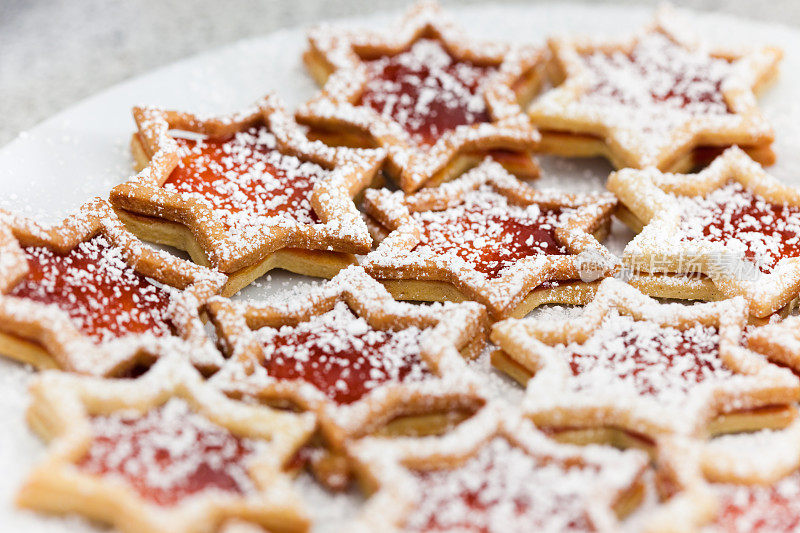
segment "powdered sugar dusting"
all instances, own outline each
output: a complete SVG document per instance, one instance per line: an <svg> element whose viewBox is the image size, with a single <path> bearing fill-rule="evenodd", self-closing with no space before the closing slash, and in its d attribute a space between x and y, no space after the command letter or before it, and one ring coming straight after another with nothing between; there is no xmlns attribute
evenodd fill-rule
<svg viewBox="0 0 800 533"><path fill-rule="evenodd" d="M264 348L264 364L270 376L279 379L304 379L315 386L331 399L342 405L355 402L371 391L388 382L400 382L419 381L430 375L430 371L420 356L420 330L414 326L396 331L373 329L364 318L355 316L345 303L339 302L332 310L295 326L284 326L279 329L263 328L254 332Z"/></svg>
<svg viewBox="0 0 800 533"><path fill-rule="evenodd" d="M652 396L663 402L675 403L680 401L699 383L727 378L733 375L732 371L724 366L719 356L719 334L715 327L696 325L684 330L663 326L647 321L637 321L628 316L610 315L590 338L584 343L567 345L560 348L563 353L569 354L570 366L574 377L572 382L576 390L594 390L599 387L607 388L612 381L634 390L637 394Z"/></svg>
<svg viewBox="0 0 800 533"><path fill-rule="evenodd" d="M47 247L33 246L24 247L30 269L29 274L10 291L9 295L42 303L55 305L67 314L79 330L96 341L103 342L134 333L149 333L158 336L171 335L171 322L168 314L171 291L168 287L157 284L136 271L126 261L122 250L111 245L105 236L99 235L90 240L80 243L64 256Z"/></svg>
<svg viewBox="0 0 800 533"><path fill-rule="evenodd" d="M236 133L232 138L220 140L208 139L193 140L177 138L183 159L163 186L166 190L180 193L207 206L217 221L228 227L239 227L263 224L274 217L285 216L298 223L312 224L320 221L311 207L310 199L315 183L327 176L329 172L313 163L303 161L278 151L275 136L264 126Z"/></svg>
<svg viewBox="0 0 800 533"><path fill-rule="evenodd" d="M465 61L456 61L439 42L431 39L422 39L415 42L407 51L391 56L385 56L367 62L368 80L363 89L360 103L371 107L384 116L397 122L408 132L414 142L423 146L434 145L442 134L459 126L491 121L481 89L482 83L495 71L495 67L478 65Z"/></svg>
<svg viewBox="0 0 800 533"><path fill-rule="evenodd" d="M713 531L724 531L732 533L788 533L796 531L800 528L800 472L796 471L769 486L756 485L717 484L713 485L720 500L717 516L709 529Z"/></svg>
<svg viewBox="0 0 800 533"><path fill-rule="evenodd" d="M562 209L546 210L535 204L523 207L510 204L506 197L495 192L486 184L477 190L466 193L461 204L441 211L425 211L412 214L423 229L422 240L412 252L421 256L435 256L440 257L455 256L467 262L473 269L495 278L505 269L525 257L536 255L564 255L569 252L555 237L555 230L562 215Z"/></svg>
<svg viewBox="0 0 800 533"><path fill-rule="evenodd" d="M727 114L729 110L722 93L723 81L730 71L730 64L725 60L712 57L705 53L691 51L677 44L662 33L653 32L642 36L629 54L618 51L608 54L597 52L584 56L584 60L593 76L593 83L583 98L596 104L625 106L659 121L672 112L681 112L693 115Z"/></svg>
<svg viewBox="0 0 800 533"><path fill-rule="evenodd" d="M463 464L451 469L415 471L419 497L405 525L407 531L481 531L490 532L565 531L585 531L593 529L587 508L590 497L596 495L599 485L616 476L598 465L531 454L500 437L495 437L485 444L478 453Z"/></svg>
<svg viewBox="0 0 800 533"><path fill-rule="evenodd" d="M661 32L651 32L642 36L628 55L620 51L609 54L599 51L583 56L590 77L589 88L579 101L603 109L603 113L612 117L617 125L637 132L645 152L655 155L668 143L675 129L697 116L709 121L725 119L730 113L722 91L725 80L732 71L727 61L710 56L705 50L693 51L677 44Z"/></svg>
<svg viewBox="0 0 800 533"><path fill-rule="evenodd" d="M732 253L737 253L756 265L764 273L769 273L782 258L800 256L800 208L787 204L773 204L762 197L744 188L739 182L732 181L724 186L714 190L704 197L691 197L682 200L681 223L679 233L687 240L702 240L722 243Z"/></svg>
<svg viewBox="0 0 800 533"><path fill-rule="evenodd" d="M173 398L162 406L142 414L125 412L91 417L92 441L86 454L77 465L84 472L98 475L119 477L132 487L141 497L163 506L175 505L185 498L204 491L215 490L240 494L252 493L256 490L247 470L247 463L256 450L256 443L236 436L198 414L192 412L185 401Z"/></svg>

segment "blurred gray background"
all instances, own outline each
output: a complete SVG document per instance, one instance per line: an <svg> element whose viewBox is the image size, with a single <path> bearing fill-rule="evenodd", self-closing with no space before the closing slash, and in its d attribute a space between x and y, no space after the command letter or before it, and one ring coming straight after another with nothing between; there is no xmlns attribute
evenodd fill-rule
<svg viewBox="0 0 800 533"><path fill-rule="evenodd" d="M184 57L240 39L292 26L310 24L324 19L400 9L412 2L407 0L45 0L0 0L0 147L22 131L75 102L120 81ZM675 4L700 10L721 11L753 19L800 26L800 0L676 0ZM620 0L617 4L658 4L658 0ZM443 0L443 4L452 8L460 3L481 3L473 0L458 2Z"/></svg>

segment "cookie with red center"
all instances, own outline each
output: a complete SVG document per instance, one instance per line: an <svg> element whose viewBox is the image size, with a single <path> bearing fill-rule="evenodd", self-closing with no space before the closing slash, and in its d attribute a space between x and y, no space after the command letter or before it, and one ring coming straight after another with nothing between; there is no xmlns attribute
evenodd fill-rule
<svg viewBox="0 0 800 533"><path fill-rule="evenodd" d="M218 293L227 278L220 273L147 247L129 232L104 200L96 199L82 206L78 212L57 225L44 226L24 217L0 211L0 221L5 237L0 238L0 337L0 353L41 368L52 368L97 375L118 375L136 371L169 351L181 351L203 370L217 368L223 358L205 334L198 310L208 297Z"/></svg>
<svg viewBox="0 0 800 533"><path fill-rule="evenodd" d="M363 530L441 531L468 530L493 532L614 530L620 527L620 518L637 506L642 496L647 458L644 453L632 450L622 452L611 448L595 446L579 447L555 443L536 430L530 422L519 418L508 408L491 405L447 435L419 440L367 438L350 446L363 485L371 494L360 520Z"/></svg>
<svg viewBox="0 0 800 533"><path fill-rule="evenodd" d="M122 219L140 238L186 250L195 262L216 268L230 276L222 294L231 295L271 269L280 268L311 276L332 277L340 269L355 262L354 254L368 252L373 241L352 199L372 181L384 157L382 150L331 148L318 141L310 141L273 94L267 96L251 109L225 117L212 118L153 108L134 108L138 131L132 138L132 149L141 173L113 189L109 198Z"/></svg>
<svg viewBox="0 0 800 533"><path fill-rule="evenodd" d="M772 365L740 344L747 319L746 304L742 298L688 306L681 304L660 304L621 281L609 279L603 281L595 298L580 318L559 320L511 319L495 324L491 338L501 349L494 354L497 365L522 381L527 387L523 409L538 425L559 433L601 428L643 436L652 440L671 434L695 436L785 426L794 415L793 405L800 393L800 381L788 370Z"/></svg>
<svg viewBox="0 0 800 533"><path fill-rule="evenodd" d="M494 161L488 160L457 179L443 185L406 196L399 192L369 190L365 196L365 207L368 214L391 232L361 264L370 275L383 282L396 298L404 300L449 301L475 300L486 305L492 318L496 320L511 316L522 316L536 306L547 303L585 304L593 292L596 279L613 271L619 261L594 237L606 234L617 199L610 195L570 195L553 191L537 190L517 180Z"/></svg>
<svg viewBox="0 0 800 533"><path fill-rule="evenodd" d="M669 9L661 9L651 24L628 38L609 40L586 38L552 38L549 43L553 59L551 69L556 87L542 95L528 110L531 120L542 133L542 151L565 156L605 156L617 168L643 168L654 166L664 171L681 172L706 163L720 150L737 144L762 164L773 164L775 156L770 146L775 134L757 106L755 94L776 75L782 52L774 47L732 49L718 49L687 35L685 23Z"/></svg>
<svg viewBox="0 0 800 533"><path fill-rule="evenodd" d="M218 527L225 521L237 517L283 531L305 531L309 523L280 467L313 432L314 420L311 415L275 411L266 407L247 405L229 399L208 385L195 370L176 357L162 359L138 380L112 380L74 376L53 371L44 373L32 386L33 399L28 416L31 426L52 445L46 458L27 478L16 499L24 507L52 513L76 512L111 525L122 531L185 532Z"/></svg>
<svg viewBox="0 0 800 533"><path fill-rule="evenodd" d="M746 532L777 533L796 531L800 522L800 422L796 421L785 429L727 435L700 444L699 465L716 500L715 510L703 531L742 533ZM660 459L664 466L671 467L686 464L686 459L678 452L666 448Z"/></svg>
<svg viewBox="0 0 800 533"><path fill-rule="evenodd" d="M787 366L795 372L800 372L800 317L790 316L778 322L769 323L760 327L755 327L748 333L746 341L749 348L764 355L770 360L777 364Z"/></svg>
<svg viewBox="0 0 800 533"><path fill-rule="evenodd" d="M661 297L710 300L741 295L748 301L751 315L764 318L790 304L800 291L800 190L783 184L768 174L739 148L734 147L727 150L708 167L698 174L665 174L654 169L642 170L625 169L611 175L607 185L625 207L622 217L630 226L642 229L624 250L623 263L630 271L633 283L650 295Z"/></svg>
<svg viewBox="0 0 800 533"><path fill-rule="evenodd" d="M475 303L421 306L397 302L359 267L350 267L324 286L295 301L278 304L240 303L219 299L209 302L208 311L230 361L212 380L216 385L232 395L254 397L271 404L292 406L315 412L320 420L321 437L330 453L341 455L345 441L378 431L386 433L407 432L422 434L439 431L471 414L484 402L480 386L462 359L479 353L485 340L485 310ZM328 484L341 486L346 480L341 473L338 479L325 479Z"/></svg>
<svg viewBox="0 0 800 533"><path fill-rule="evenodd" d="M716 501L713 492L704 479L701 462L703 449L701 444L697 439L673 436L668 436L657 440L653 447L644 451L650 452L651 462L644 477L645 493L640 503L624 520L622 531L641 531L649 533L676 531L698 531L713 518L716 507ZM581 444L597 445L598 441L589 440ZM616 449L628 449L628 446L615 444Z"/></svg>
<svg viewBox="0 0 800 533"><path fill-rule="evenodd" d="M537 91L543 76L544 57L541 50L522 46L476 42L453 24L434 2L420 2L414 6L397 26L383 30L346 30L330 26L317 27L308 34L309 45L304 60L313 77L324 87L320 94L298 110L297 119L311 126L315 135L330 143L356 146L377 145L388 149L386 170L406 193L446 181L491 155L520 177L535 178L540 170L530 154L540 137L520 108Z"/></svg>

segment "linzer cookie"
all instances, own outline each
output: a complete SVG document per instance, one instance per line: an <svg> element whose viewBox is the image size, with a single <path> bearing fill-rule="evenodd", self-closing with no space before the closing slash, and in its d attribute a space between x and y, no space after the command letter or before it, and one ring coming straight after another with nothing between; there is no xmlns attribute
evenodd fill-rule
<svg viewBox="0 0 800 533"><path fill-rule="evenodd" d="M216 369L222 361L222 356L205 334L198 310L205 300L218 292L226 278L219 273L147 247L126 230L106 201L95 199L58 225L44 226L28 218L0 210L0 353L40 368L54 368L95 375L120 375L148 366L159 356L172 351L182 352L201 369Z"/></svg>
<svg viewBox="0 0 800 533"><path fill-rule="evenodd" d="M642 502L624 522L624 531L640 531L648 533L660 533L697 531L713 518L716 508L716 500L712 490L705 481L702 470L702 455L703 449L698 440L686 437L668 436L658 440L656 447L651 449L653 461L645 476L645 484L646 492Z"/></svg>
<svg viewBox="0 0 800 533"><path fill-rule="evenodd" d="M383 151L328 147L318 141L309 141L302 130L285 111L272 94L261 100L254 109L223 118L202 118L192 114L149 108L134 108L134 114L139 130L133 137L132 146L136 161L145 169L129 181L114 188L109 198L127 225L143 239L187 250L195 262L215 267L230 276L222 294L231 295L271 269L278 268L312 276L331 277L342 268L355 262L354 254L368 252L373 241L351 198L371 182L382 161Z"/></svg>
<svg viewBox="0 0 800 533"><path fill-rule="evenodd" d="M590 299L597 279L614 271L619 262L593 235L604 236L617 200L611 195L569 195L553 191L537 190L517 180L494 161L487 160L461 177L443 185L406 196L399 192L369 190L365 196L365 207L368 214L391 232L362 263L368 273L385 284L395 298L405 300L444 301L475 300L485 305L494 320L511 316L522 316L536 306L547 303L584 304Z"/></svg>
<svg viewBox="0 0 800 533"><path fill-rule="evenodd" d="M420 2L411 9L397 26L378 31L368 29L350 30L328 26L318 27L309 33L309 45L304 60L313 77L324 87L321 94L299 109L297 119L311 126L315 135L329 143L356 146L378 145L387 149L386 170L406 193L414 192L422 186L435 185L458 175L490 154L521 178L536 178L540 172L530 153L537 145L539 135L526 118L521 107L538 91L543 75L543 52L535 48L472 40L446 17L436 3Z"/></svg>
<svg viewBox="0 0 800 533"><path fill-rule="evenodd" d="M231 400L205 383L193 368L174 358L164 358L139 380L111 380L74 376L53 371L45 372L31 387L33 399L28 415L29 423L50 445L48 455L26 480L16 499L24 507L54 513L79 513L125 532L155 532L172 533L216 530L227 519L241 517L275 531L307 531L308 521L281 470L282 463L306 441L314 429L313 415L274 411L267 407L247 405Z"/></svg>
<svg viewBox="0 0 800 533"><path fill-rule="evenodd" d="M648 294L660 297L710 300L741 295L748 301L750 313L756 317L766 317L791 304L800 291L800 190L783 184L769 175L740 149L735 147L727 150L699 174L663 174L655 169L618 171L609 178L608 187L621 201L642 231L626 246L622 262L632 275L631 282Z"/></svg>
<svg viewBox="0 0 800 533"><path fill-rule="evenodd" d="M475 303L421 306L395 302L385 290L359 267L350 267L320 289L296 300L278 305L233 302L219 298L208 304L208 311L230 360L213 379L214 384L229 394L256 398L274 405L288 405L315 412L319 418L321 435L328 452L341 455L347 440L375 432L424 434L439 431L473 413L484 402L479 385L463 359L479 354L485 340L485 310ZM346 474L339 471L322 480L333 486L341 486L346 480Z"/></svg>
<svg viewBox="0 0 800 533"><path fill-rule="evenodd" d="M655 21L630 37L608 40L582 37L573 39L550 38L552 76L556 87L542 95L529 109L530 118L542 134L541 151L569 157L605 156L617 168L642 168L653 166L665 171L683 172L704 164L720 150L737 144L762 164L773 164L775 156L770 146L773 140L773 131L757 106L755 93L775 77L782 52L774 47L743 49L715 49L706 43L687 36L685 24L669 8L657 12Z"/></svg>
<svg viewBox="0 0 800 533"><path fill-rule="evenodd" d="M351 445L363 486L372 494L366 505L361 520L362 531L495 531L512 532L545 531L613 531L619 529L621 518L637 506L642 496L644 471L647 465L647 455L634 450L622 451L600 446L577 447L555 443L536 430L530 422L518 418L513 411L491 405L447 435L419 440L404 439L384 440L368 438Z"/></svg>
<svg viewBox="0 0 800 533"><path fill-rule="evenodd" d="M787 533L796 531L800 522L800 423L796 422L782 431L765 430L761 432L722 436L702 446L701 465L716 500L716 511L711 521L703 531L711 533ZM670 464L681 464L685 459L676 453L668 456Z"/></svg>
<svg viewBox="0 0 800 533"><path fill-rule="evenodd" d="M787 366L796 372L800 372L800 317L792 316L776 323L772 323L752 329L747 336L747 344L751 349L764 355L770 360L780 365Z"/></svg>
<svg viewBox="0 0 800 533"><path fill-rule="evenodd" d="M495 353L496 365L528 386L522 410L540 427L557 433L573 432L581 439L583 430L608 429L604 436L619 432L651 444L653 440L668 434L696 436L786 426L794 416L794 405L800 394L800 382L789 370L772 365L740 344L747 321L747 309L743 298L691 305L659 303L617 279L603 280L595 298L580 318L558 320L512 319L495 324L491 338L501 349Z"/></svg>

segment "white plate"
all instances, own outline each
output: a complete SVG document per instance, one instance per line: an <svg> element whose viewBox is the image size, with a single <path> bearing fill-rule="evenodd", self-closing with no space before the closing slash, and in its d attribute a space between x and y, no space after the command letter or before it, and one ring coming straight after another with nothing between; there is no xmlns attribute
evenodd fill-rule
<svg viewBox="0 0 800 533"><path fill-rule="evenodd" d="M55 222L91 196L106 195L109 189L132 173L127 141L134 127L129 108L138 103L156 104L183 110L220 113L246 106L268 90L274 90L292 107L311 97L317 89L298 60L304 45L304 29L289 29L263 37L245 40L174 64L116 86L67 109L24 134L0 150L0 206ZM2 531L51 532L82 532L99 531L81 518L52 518L14 509L13 495L27 472L43 454L44 448L23 423L27 400L25 390L31 370L2 359L0 366L0 491L0 523ZM537 43L549 34L586 32L620 34L648 21L651 11L639 8L562 4L527 6L484 6L458 10L454 17L476 36ZM778 164L770 171L789 183L800 184L800 103L796 100L800 83L800 32L790 28L738 20L728 16L704 14L697 17L697 25L715 39L736 39L749 44L762 43L779 45L786 51L780 80L761 100L777 131ZM609 169L605 161L544 160L545 177L540 183L578 190L601 190ZM328 496L302 477L299 483L313 513L326 530L336 530L337 521L354 513L356 499L350 496ZM308 278L275 272L247 290L246 297L263 297L307 283ZM386 15L345 21L348 25L387 22ZM616 225L612 243L618 249L630 235Z"/></svg>

